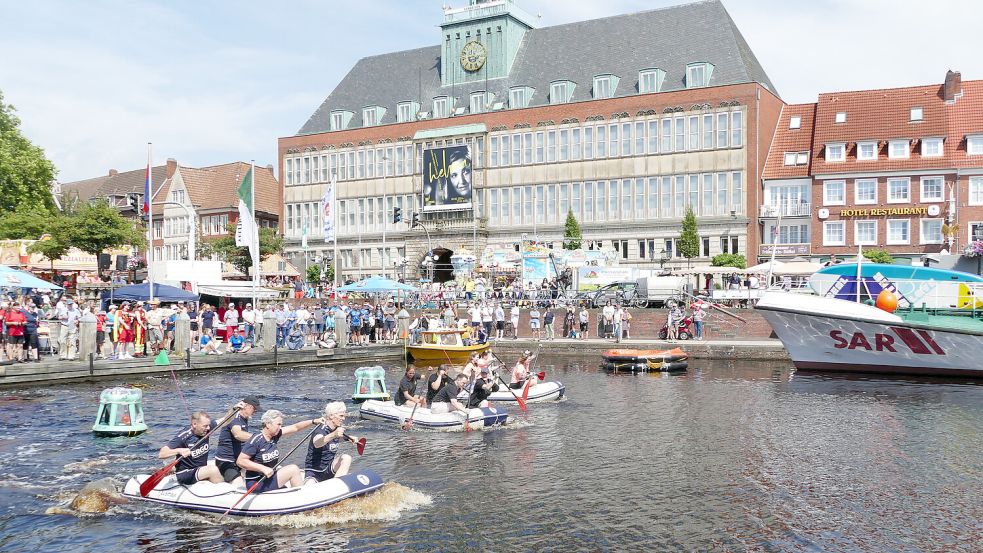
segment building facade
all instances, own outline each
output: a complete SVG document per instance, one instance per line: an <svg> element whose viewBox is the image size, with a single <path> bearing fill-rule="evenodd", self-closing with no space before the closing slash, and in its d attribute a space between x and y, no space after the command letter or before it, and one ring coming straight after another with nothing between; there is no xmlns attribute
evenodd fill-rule
<svg viewBox="0 0 983 553"><path fill-rule="evenodd" d="M761 173L783 103L721 3L711 1L544 28L510 0L472 1L468 7L444 10L439 45L361 59L296 135L278 140L284 207L282 229L295 260L333 257L334 244L323 240L320 202L327 182L337 179L336 224L340 273L350 278L383 273L416 277L428 251L443 259L461 249L479 255L487 248L517 248L526 239L559 248L568 211L578 219L587 245L614 248L625 263L657 265L663 254L678 260L677 242L685 209L694 209L701 238L698 266L717 254L758 251L757 213ZM471 160L471 201L465 209L430 209L423 206L425 159L433 149L469 145ZM418 215L425 228L409 228L412 213ZM393 208L400 208L404 222L393 223Z"/></svg>
<svg viewBox="0 0 983 553"><path fill-rule="evenodd" d="M775 248L776 257L806 255L822 260L831 255L855 255L859 247L885 249L896 258L916 260L926 253L958 252L972 239L983 239L983 81L961 81L960 73L949 71L943 83L924 86L820 94L817 104L788 105L781 116L763 180L763 202L759 215L762 245L758 252L762 260Z"/></svg>

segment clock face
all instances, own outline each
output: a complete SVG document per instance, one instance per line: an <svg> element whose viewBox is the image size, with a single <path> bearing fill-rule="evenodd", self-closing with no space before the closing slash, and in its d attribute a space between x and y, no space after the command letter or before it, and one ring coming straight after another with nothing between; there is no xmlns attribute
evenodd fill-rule
<svg viewBox="0 0 983 553"><path fill-rule="evenodd" d="M479 70L484 64L486 60L486 51L484 46L480 43L476 41L470 41L465 44L461 51L460 60L462 67L467 71L471 72Z"/></svg>

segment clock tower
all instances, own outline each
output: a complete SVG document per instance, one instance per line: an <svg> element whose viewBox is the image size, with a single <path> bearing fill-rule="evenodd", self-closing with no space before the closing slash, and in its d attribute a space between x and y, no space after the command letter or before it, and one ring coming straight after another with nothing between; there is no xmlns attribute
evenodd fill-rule
<svg viewBox="0 0 983 553"><path fill-rule="evenodd" d="M507 77L525 32L535 26L535 18L514 4L513 0L469 0L469 5L461 8L445 8L443 21L440 27L442 48L441 69L442 86L448 86Z"/></svg>

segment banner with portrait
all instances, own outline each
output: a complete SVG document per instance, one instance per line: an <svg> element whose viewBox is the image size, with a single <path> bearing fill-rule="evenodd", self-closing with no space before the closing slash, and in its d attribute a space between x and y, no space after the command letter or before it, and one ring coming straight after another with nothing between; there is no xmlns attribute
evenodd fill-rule
<svg viewBox="0 0 983 553"><path fill-rule="evenodd" d="M428 149L423 152L423 211L462 210L472 208L472 161L470 147L465 144L440 148Z"/></svg>

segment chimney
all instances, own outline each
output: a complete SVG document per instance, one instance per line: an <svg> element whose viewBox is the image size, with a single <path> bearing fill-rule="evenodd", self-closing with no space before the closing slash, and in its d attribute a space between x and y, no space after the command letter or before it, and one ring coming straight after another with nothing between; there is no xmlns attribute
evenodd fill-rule
<svg viewBox="0 0 983 553"><path fill-rule="evenodd" d="M948 103L953 103L962 95L961 82L961 72L949 70L946 75L943 87L943 100Z"/></svg>
<svg viewBox="0 0 983 553"><path fill-rule="evenodd" d="M169 179L173 176L176 171L177 165L177 161L173 158L168 158L166 164L166 178Z"/></svg>
<svg viewBox="0 0 983 553"><path fill-rule="evenodd" d="M119 172L115 169L110 169L108 173L109 178L110 177L113 177L117 175L118 173Z"/></svg>
<svg viewBox="0 0 983 553"><path fill-rule="evenodd" d="M272 172L274 169L273 165L272 164L268 164L267 163L266 168Z"/></svg>

